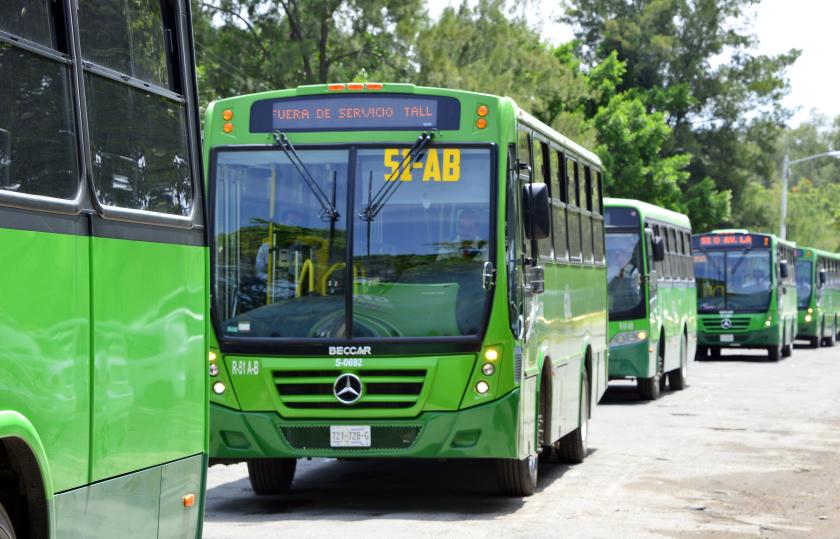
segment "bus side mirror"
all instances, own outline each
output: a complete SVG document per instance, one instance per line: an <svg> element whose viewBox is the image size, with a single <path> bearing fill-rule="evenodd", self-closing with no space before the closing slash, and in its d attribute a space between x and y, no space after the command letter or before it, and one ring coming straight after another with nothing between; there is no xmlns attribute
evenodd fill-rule
<svg viewBox="0 0 840 539"><path fill-rule="evenodd" d="M531 240L539 240L549 238L551 231L551 215L547 185L545 184L530 184L523 187L522 205L526 237Z"/></svg>
<svg viewBox="0 0 840 539"><path fill-rule="evenodd" d="M789 276L789 269L787 261L783 260L779 262L779 266L780 274L781 279L787 279Z"/></svg>
<svg viewBox="0 0 840 539"><path fill-rule="evenodd" d="M663 262L665 259L665 246L664 239L660 236L656 236L653 241L653 253L655 262Z"/></svg>
<svg viewBox="0 0 840 539"><path fill-rule="evenodd" d="M818 280L819 282L819 287L824 287L827 283L827 273L825 269L820 269L819 274Z"/></svg>

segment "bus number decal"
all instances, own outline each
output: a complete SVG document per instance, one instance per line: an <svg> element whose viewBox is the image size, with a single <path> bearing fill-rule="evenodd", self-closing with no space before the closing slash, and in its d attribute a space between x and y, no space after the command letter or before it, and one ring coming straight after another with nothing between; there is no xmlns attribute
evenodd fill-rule
<svg viewBox="0 0 840 539"><path fill-rule="evenodd" d="M413 163L412 167L404 169L398 178L402 181L409 182L413 180L413 169L422 170L422 182L458 182L461 178L461 154L460 149L442 149L439 154L438 149L434 148L426 151L425 161ZM402 161L408 153L408 149L386 148L384 152L384 164L390 171L383 176L386 182L397 172Z"/></svg>
<svg viewBox="0 0 840 539"><path fill-rule="evenodd" d="M258 361L247 360L235 360L231 362L231 375L245 375L254 376L259 375L260 366Z"/></svg>

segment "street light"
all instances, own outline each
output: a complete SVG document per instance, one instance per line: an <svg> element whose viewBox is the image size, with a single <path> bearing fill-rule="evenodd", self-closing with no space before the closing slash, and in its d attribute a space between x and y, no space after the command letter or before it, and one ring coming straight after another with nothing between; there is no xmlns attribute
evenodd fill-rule
<svg viewBox="0 0 840 539"><path fill-rule="evenodd" d="M786 152L783 163L783 181L781 197L781 213L780 236L782 239L786 239L786 226L787 202L787 196L790 166L799 163L823 157L831 157L840 158L840 151L830 151L791 161L789 159L789 154Z"/></svg>

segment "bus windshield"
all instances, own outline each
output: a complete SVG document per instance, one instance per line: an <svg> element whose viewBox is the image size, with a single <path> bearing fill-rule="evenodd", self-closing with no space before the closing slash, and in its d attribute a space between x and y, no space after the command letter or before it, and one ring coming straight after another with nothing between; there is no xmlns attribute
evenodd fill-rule
<svg viewBox="0 0 840 539"><path fill-rule="evenodd" d="M226 149L215 152L210 179L215 198L213 265L214 305L222 336L264 338L354 338L435 337L479 335L488 295L482 285L483 265L490 260L491 158L490 148L442 146L434 145L408 170L398 173L406 148L370 147L297 148L298 155L317 186L307 182L280 149ZM324 194L338 214L330 217L318 193ZM376 197L381 188L391 185L388 197ZM388 183L397 172L396 184Z"/></svg>
<svg viewBox="0 0 840 539"><path fill-rule="evenodd" d="M771 295L772 281L770 251L766 249L747 249L743 250L697 251L694 256L695 274L697 282L698 312L716 312L722 310L744 312L762 312L767 310Z"/></svg>
<svg viewBox="0 0 840 539"><path fill-rule="evenodd" d="M642 244L640 231L612 231L608 230L606 236L607 276L610 320L639 318L644 316L643 304L644 294L642 285L643 281Z"/></svg>
<svg viewBox="0 0 840 539"><path fill-rule="evenodd" d="M798 304L798 309L806 309L810 303L812 291L812 272L813 262L806 260L797 260L795 263L795 268Z"/></svg>

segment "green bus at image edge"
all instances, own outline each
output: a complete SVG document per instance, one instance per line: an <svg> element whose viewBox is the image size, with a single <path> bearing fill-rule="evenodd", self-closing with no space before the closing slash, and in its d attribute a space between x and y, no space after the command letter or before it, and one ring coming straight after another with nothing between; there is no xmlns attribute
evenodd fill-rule
<svg viewBox="0 0 840 539"><path fill-rule="evenodd" d="M585 457L589 415L607 385L607 325L601 170L599 158L523 112L510 98L412 85L362 83L310 86L231 98L212 103L206 112L205 141L211 246L211 463L247 462L251 484L258 495L288 491L298 457L496 458L500 488L509 494L528 495L536 488L537 458L580 462Z"/></svg>
<svg viewBox="0 0 840 539"><path fill-rule="evenodd" d="M691 226L688 216L636 200L606 198L606 215L610 352L609 379L635 378L642 400L652 400L658 398L667 381L672 389L680 390L686 386L688 364L695 356L697 319L695 284L690 244Z"/></svg>
<svg viewBox="0 0 840 539"><path fill-rule="evenodd" d="M698 299L698 358L719 357L722 348L766 349L769 360L774 361L791 355L794 339L798 333L797 294L795 271L795 244L781 239L771 234L760 234L738 229L718 230L693 236L692 243Z"/></svg>
<svg viewBox="0 0 840 539"><path fill-rule="evenodd" d="M796 272L798 315L797 339L809 340L811 347L834 345L840 331L840 254L807 247L796 248Z"/></svg>
<svg viewBox="0 0 840 539"><path fill-rule="evenodd" d="M198 114L194 79L189 1L150 2L141 12L113 0L2 3L0 10L0 65L4 74L0 97L0 250L4 255L0 277L0 538L199 537L202 528L207 457L206 247L205 242Z"/></svg>

